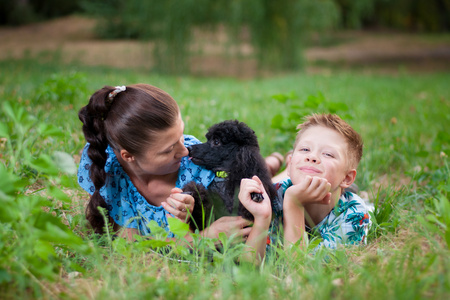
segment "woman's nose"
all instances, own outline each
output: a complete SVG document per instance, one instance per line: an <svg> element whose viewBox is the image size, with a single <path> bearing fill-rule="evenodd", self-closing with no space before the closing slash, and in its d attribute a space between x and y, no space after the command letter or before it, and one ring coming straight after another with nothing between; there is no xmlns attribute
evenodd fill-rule
<svg viewBox="0 0 450 300"><path fill-rule="evenodd" d="M180 147L178 151L177 150L177 154L176 157L179 158L183 157L188 155L189 153L188 149L184 146L184 143L180 143Z"/></svg>

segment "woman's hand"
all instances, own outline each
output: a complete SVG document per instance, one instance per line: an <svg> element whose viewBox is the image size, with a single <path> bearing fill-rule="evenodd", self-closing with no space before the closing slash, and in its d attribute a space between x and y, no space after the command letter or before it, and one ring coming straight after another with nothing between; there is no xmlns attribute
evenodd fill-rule
<svg viewBox="0 0 450 300"><path fill-rule="evenodd" d="M172 188L170 196L166 200L166 201L162 203L163 208L177 218L184 222L186 222L194 208L195 200L191 195L182 193L182 190L178 188Z"/></svg>
<svg viewBox="0 0 450 300"><path fill-rule="evenodd" d="M218 238L220 232L225 233L228 237L234 234L239 237L243 237L245 239L249 234L251 230L251 227L247 227L252 224L252 222L243 218L239 216L226 216L222 217L214 222L200 233L205 237L212 238Z"/></svg>

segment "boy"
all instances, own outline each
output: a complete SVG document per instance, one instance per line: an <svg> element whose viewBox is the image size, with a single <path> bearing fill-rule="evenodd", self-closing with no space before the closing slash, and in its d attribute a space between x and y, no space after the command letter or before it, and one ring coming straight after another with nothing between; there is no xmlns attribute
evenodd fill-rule
<svg viewBox="0 0 450 300"><path fill-rule="evenodd" d="M338 244L353 244L366 243L367 234L370 221L367 208L361 198L350 192L343 192L354 182L356 175L356 169L362 156L363 144L361 137L352 127L336 115L328 114L314 114L305 118L307 120L296 128L301 130L297 135L292 154L287 157L287 173L290 177L277 184L279 193L283 199L284 237L286 246L303 238L305 230L310 233L319 233L323 240L319 245L335 249ZM301 244L306 245L302 239Z"/></svg>

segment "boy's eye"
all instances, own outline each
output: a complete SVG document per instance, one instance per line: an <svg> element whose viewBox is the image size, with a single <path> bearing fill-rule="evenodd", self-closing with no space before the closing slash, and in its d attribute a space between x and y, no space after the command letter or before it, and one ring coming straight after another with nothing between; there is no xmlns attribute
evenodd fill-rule
<svg viewBox="0 0 450 300"><path fill-rule="evenodd" d="M309 149L307 148L300 148L299 151L304 152L309 151Z"/></svg>
<svg viewBox="0 0 450 300"><path fill-rule="evenodd" d="M330 153L324 153L325 156L330 157L334 157L334 155Z"/></svg>

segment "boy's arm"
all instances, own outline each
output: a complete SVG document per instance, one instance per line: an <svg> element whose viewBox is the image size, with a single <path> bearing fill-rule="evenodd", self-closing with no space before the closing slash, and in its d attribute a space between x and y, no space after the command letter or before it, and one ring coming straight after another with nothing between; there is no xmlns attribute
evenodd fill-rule
<svg viewBox="0 0 450 300"><path fill-rule="evenodd" d="M270 218L265 220L261 220L255 219L252 229L247 239L246 244L250 249L250 251L245 252L243 256L243 260L249 261L257 265L259 265L265 256L267 239L268 231L270 224Z"/></svg>
<svg viewBox="0 0 450 300"><path fill-rule="evenodd" d="M284 233L284 243L287 247L287 245L294 244L304 236L305 229L304 207L298 204L289 196L285 196L283 204L283 211ZM301 240L301 246L304 247L305 245L305 241Z"/></svg>
<svg viewBox="0 0 450 300"><path fill-rule="evenodd" d="M285 245L293 244L303 237L305 229L305 212L304 205L311 203L317 203L326 204L330 203L331 197L330 188L330 184L326 179L317 177L305 176L300 182L289 187L286 191L284 196L283 207L284 231L284 235ZM305 244L305 240L300 243L303 247Z"/></svg>
<svg viewBox="0 0 450 300"><path fill-rule="evenodd" d="M258 265L262 261L265 256L266 245L269 226L270 226L272 215L271 200L268 196L260 180L256 175L251 179L242 179L240 188L239 197L238 195L240 201L243 205L254 217L254 222L245 244L250 247L250 251L245 252L243 256L244 260L249 261ZM259 204L251 199L251 193L262 193L264 198Z"/></svg>

